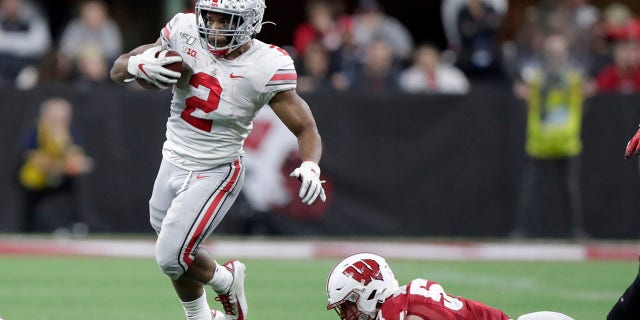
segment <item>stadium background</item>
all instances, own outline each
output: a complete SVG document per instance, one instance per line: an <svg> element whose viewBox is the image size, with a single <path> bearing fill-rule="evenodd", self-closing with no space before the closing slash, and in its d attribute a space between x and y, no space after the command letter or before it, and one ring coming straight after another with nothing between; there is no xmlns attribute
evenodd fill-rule
<svg viewBox="0 0 640 320"><path fill-rule="evenodd" d="M323 172L330 179L333 196L325 206L309 216L287 212L275 222L283 226L277 232L283 234L323 235L505 237L513 224L518 179L522 160L523 115L507 81L473 82L471 94L464 96L415 96L392 93L372 94L354 91L333 95L305 94L312 107L325 141ZM89 143L86 151L96 159L96 170L82 180L88 204L83 216L93 232L148 232L147 201L160 156L159 149L164 137L165 106L169 93L134 92L107 86L84 92L62 84L51 84L26 91L1 89L2 102L0 131L7 147L0 150L3 161L0 171L4 181L13 181L20 129L36 114L38 102L48 95L62 94L77 105L76 118ZM587 229L595 238L618 239L637 238L640 222L636 217L638 202L638 167L633 161L622 161L622 148L640 118L639 95L600 95L590 100L584 128L585 152L582 172ZM185 4L178 1L115 1L107 1L112 16L122 29L125 50L154 40L171 12ZM403 2L382 0L385 11L403 22L410 30L416 42L430 41L445 49L446 43L442 25L440 1ZM290 42L294 26L304 20L304 1L269 1L264 20L277 22L277 27L266 26L260 36L262 40L287 46ZM0 204L4 216L0 231L17 232L20 218L17 208L15 186L9 183L0 186L4 200ZM74 13L73 8L79 1L40 1L47 11L55 34ZM510 1L502 33L503 40L513 37L526 7L538 1ZM545 218L549 221L551 237L563 237L569 228L566 213L549 210ZM245 217L237 205L220 228L221 233L242 233ZM640 4L635 1L622 1L637 12ZM353 10L356 1L345 1L348 10ZM602 0L591 2L602 7L610 2Z"/></svg>
<svg viewBox="0 0 640 320"><path fill-rule="evenodd" d="M307 212L307 221L289 211L278 220L286 237L240 237L245 221L240 203L226 218L216 239L205 244L219 259L242 258L250 268L247 286L253 316L273 320L303 315L307 319L337 319L333 312L325 310L324 280L329 269L339 259L352 252L371 251L388 257L401 283L418 276L438 280L449 292L482 301L515 315L542 309L558 310L581 320L602 319L638 270L638 162L622 160L622 148L640 120L640 95L599 95L589 101L583 137L585 144L582 176L588 230L596 240L567 244L563 241L503 241L514 220L516 187L522 158L523 116L507 82L474 83L469 96L419 96L362 92L304 95L312 105L326 145L322 167L332 186L328 206ZM0 228L0 318L15 319L183 319L182 310L153 258L153 234L148 224L147 201L160 156L169 92L155 93L138 92L110 86L86 91L63 84L53 84L26 91L0 88L0 180ZM20 236L14 180L18 135L36 114L39 102L53 94L68 97L76 107L76 118L89 144L86 151L96 160L96 170L81 181L87 209L82 213L92 231L87 239L70 239L63 235ZM156 38L159 30L179 1L141 1L109 0L110 11L123 30L125 50ZM381 0L388 13L404 21L417 41L431 41L445 48L439 0L405 1ZM278 27L266 27L259 38L286 46L295 25L303 20L304 1L268 0L267 20L277 21ZM73 14L78 0L40 0L48 10L55 33ZM525 9L536 0L511 0L502 38L512 38ZM562 238L568 223L561 212L550 211L548 215L557 238ZM636 13L640 13L640 1L625 0ZM338 235L348 241L326 241ZM593 0L600 8L610 1ZM348 0L350 10L356 1ZM48 219L63 218L55 214Z"/></svg>

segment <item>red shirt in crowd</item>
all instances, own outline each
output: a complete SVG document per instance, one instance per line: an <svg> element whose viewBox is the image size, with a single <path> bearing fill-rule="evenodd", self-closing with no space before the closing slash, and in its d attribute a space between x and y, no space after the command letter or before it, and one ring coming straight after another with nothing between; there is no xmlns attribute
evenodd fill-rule
<svg viewBox="0 0 640 320"><path fill-rule="evenodd" d="M636 68L623 74L620 69L613 65L606 68L599 73L597 77L597 87L599 92L623 92L627 93L634 92L640 92L640 68Z"/></svg>

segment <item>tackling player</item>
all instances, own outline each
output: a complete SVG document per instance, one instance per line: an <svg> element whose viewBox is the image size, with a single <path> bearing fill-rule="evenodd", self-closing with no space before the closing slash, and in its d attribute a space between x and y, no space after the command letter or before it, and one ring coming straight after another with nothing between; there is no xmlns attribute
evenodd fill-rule
<svg viewBox="0 0 640 320"><path fill-rule="evenodd" d="M607 316L606 320L633 320L640 319L640 268L633 282L628 287L609 312Z"/></svg>
<svg viewBox="0 0 640 320"><path fill-rule="evenodd" d="M285 51L275 46L266 44L254 38L260 31L265 7L264 0L198 0L195 6L195 14L176 14L160 32L160 38L154 43L141 46L119 57L111 70L111 79L121 84L135 80L146 88L166 88L173 85L173 95L162 154L163 158L149 203L151 224L157 233L156 260L163 272L169 276L189 320L221 318L220 314L210 310L203 285L211 285L223 306L227 320L245 320L248 311L244 287L245 265L235 260L219 265L200 244L207 238L221 221L238 195L244 179L243 156L243 142L252 128L252 120L262 106L268 105L297 138L299 150L303 163L290 175L301 180L300 196L303 202L310 205L319 197L324 202L325 196L321 183L318 163L322 154L321 138L308 105L296 92L296 73L292 59ZM156 56L163 49L175 49L181 56ZM183 72L175 72L164 66L183 61Z"/></svg>
<svg viewBox="0 0 640 320"><path fill-rule="evenodd" d="M640 319L640 268L638 273L633 281L614 305L607 316L607 320L629 320ZM625 151L625 159L629 159L635 155L640 155L640 129L638 129L628 142Z"/></svg>
<svg viewBox="0 0 640 320"><path fill-rule="evenodd" d="M334 309L342 320L507 320L511 319L505 313L482 303L461 297L448 295L440 284L434 281L418 278L413 280L400 288L390 267L384 258L374 254L360 253L348 257L337 264L330 273L327 282L328 310ZM563 314L547 311L541 311L520 316L517 320L574 320Z"/></svg>

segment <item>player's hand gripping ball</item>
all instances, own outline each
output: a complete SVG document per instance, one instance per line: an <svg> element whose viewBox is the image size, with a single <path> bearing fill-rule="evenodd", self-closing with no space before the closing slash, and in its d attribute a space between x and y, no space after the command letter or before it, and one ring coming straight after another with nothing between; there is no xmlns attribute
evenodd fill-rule
<svg viewBox="0 0 640 320"><path fill-rule="evenodd" d="M177 61L173 62L163 65L163 67L175 72L182 73L183 69L183 62L181 58L180 61ZM166 49L160 51L155 54L156 58L158 58L162 59L168 57L173 57L175 56L180 57L180 55L177 51L170 49Z"/></svg>
<svg viewBox="0 0 640 320"><path fill-rule="evenodd" d="M183 68L182 59L178 52L171 50L164 50L159 46L154 46L137 55L130 56L128 60L127 71L134 77L125 80L125 83L135 80L141 85L146 88L153 88L154 86L161 89L165 89L176 83L180 77ZM152 85L152 86L145 85L145 81Z"/></svg>

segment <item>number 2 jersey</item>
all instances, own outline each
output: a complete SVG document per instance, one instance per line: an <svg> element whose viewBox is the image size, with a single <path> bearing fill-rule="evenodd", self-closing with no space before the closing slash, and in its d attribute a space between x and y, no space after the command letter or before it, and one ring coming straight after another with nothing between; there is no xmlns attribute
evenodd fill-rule
<svg viewBox="0 0 640 320"><path fill-rule="evenodd" d="M255 39L251 40L251 47L234 59L230 60L214 56L201 44L195 15L179 13L173 17L161 31L162 47L172 49L180 53L183 59L183 73L178 82L174 85L169 118L167 122L166 140L163 146L163 157L175 165L184 169L195 171L208 169L221 164L229 163L243 154L243 143L252 128L252 121L259 110L279 92L296 88L297 77L293 62L286 51Z"/></svg>
<svg viewBox="0 0 640 320"><path fill-rule="evenodd" d="M482 303L460 297L455 297L447 295L441 285L435 282L422 279L415 279L405 286L400 288L398 292L387 299L382 305L377 316L377 320L403 320L409 315L417 316L425 320L509 320L510 318L500 310L488 306Z"/></svg>

